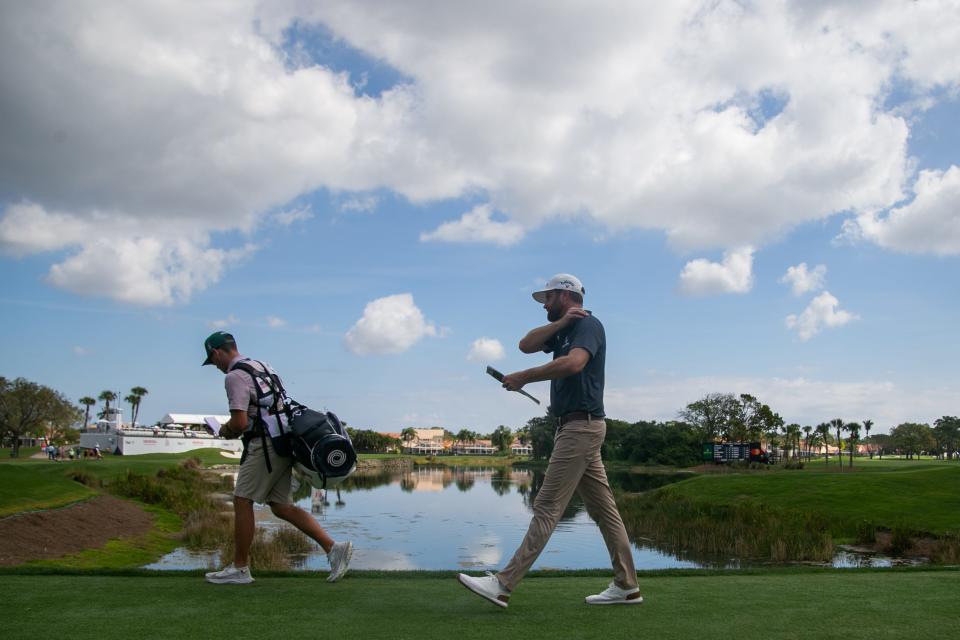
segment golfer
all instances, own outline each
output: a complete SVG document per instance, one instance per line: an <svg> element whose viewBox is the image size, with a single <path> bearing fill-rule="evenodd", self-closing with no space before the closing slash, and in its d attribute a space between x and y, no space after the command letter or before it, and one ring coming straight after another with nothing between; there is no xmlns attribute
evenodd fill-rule
<svg viewBox="0 0 960 640"><path fill-rule="evenodd" d="M503 376L503 387L515 391L532 382L551 380L550 414L558 420L555 443L542 486L535 501L533 518L523 541L506 567L498 573L477 578L460 573L457 579L469 590L502 608L506 608L511 594L545 547L574 491L580 494L590 515L598 524L609 552L615 578L602 593L585 597L586 604L639 604L644 600L639 592L630 543L607 480L600 453L606 430L603 397L606 342L603 325L590 312L582 308L584 289L578 278L568 274L558 274L532 296L547 310L548 324L531 330L519 343L520 350L529 354L541 351L554 354L551 363Z"/></svg>
<svg viewBox="0 0 960 640"><path fill-rule="evenodd" d="M259 417L265 408L257 406L258 397L252 375L236 366L242 361L259 372L267 371L262 363L246 358L239 353L234 336L220 330L208 337L204 344L207 356L202 365L213 364L226 375L225 384L231 419L220 428L219 436L226 438L243 438L244 450L234 493L235 534L235 551L233 563L220 571L205 573L206 581L217 584L248 584L254 581L249 568L249 551L254 538L255 526L253 503L267 503L275 515L292 524L319 544L327 554L331 569L327 582L335 582L347 572L352 554L352 542L336 543L310 514L294 505L291 500L292 458L278 455L273 449L270 438L264 435L265 426Z"/></svg>

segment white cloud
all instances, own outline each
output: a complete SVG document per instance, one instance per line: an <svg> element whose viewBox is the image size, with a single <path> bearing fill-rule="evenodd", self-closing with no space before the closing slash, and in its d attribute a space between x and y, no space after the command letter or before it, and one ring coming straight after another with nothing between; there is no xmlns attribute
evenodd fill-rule
<svg viewBox="0 0 960 640"><path fill-rule="evenodd" d="M855 314L839 309L839 300L828 292L824 292L813 299L807 307L799 316L792 314L786 317L786 325L788 329L796 330L801 341L806 341L825 328L832 328L841 326L859 318Z"/></svg>
<svg viewBox="0 0 960 640"><path fill-rule="evenodd" d="M499 222L491 219L492 209L489 205L478 205L468 212L463 214L459 220L442 224L432 232L425 232L420 234L420 241L438 241L468 243L490 243L502 246L509 246L517 243L523 238L525 231L521 225L511 222Z"/></svg>
<svg viewBox="0 0 960 640"><path fill-rule="evenodd" d="M339 209L343 212L349 212L368 213L374 211L379 203L379 199L375 196L369 194L360 196L349 198L339 205Z"/></svg>
<svg viewBox="0 0 960 640"><path fill-rule="evenodd" d="M314 213L309 205L305 205L296 208L290 209L274 214L273 218L279 225L288 226L296 222L301 222L314 218Z"/></svg>
<svg viewBox="0 0 960 640"><path fill-rule="evenodd" d="M485 337L481 337L473 342L469 353L467 359L473 361L497 361L505 358L505 350L499 340Z"/></svg>
<svg viewBox="0 0 960 640"><path fill-rule="evenodd" d="M25 201L7 207L5 214L0 220L0 246L5 252L20 256L40 252L58 250L82 242L85 237L94 231L94 225L65 214L48 212L36 203Z"/></svg>
<svg viewBox="0 0 960 640"><path fill-rule="evenodd" d="M214 329L223 329L238 324L238 319L231 313L227 318L215 320L208 322L208 327Z"/></svg>
<svg viewBox="0 0 960 640"><path fill-rule="evenodd" d="M960 167L952 165L948 171L921 171L914 187L915 197L910 203L893 209L885 217L873 212L864 213L845 224L844 233L849 237L866 239L886 248L908 253L928 253L938 255L960 255Z"/></svg>
<svg viewBox="0 0 960 640"><path fill-rule="evenodd" d="M800 296L807 292L818 291L824 287L827 269L825 265L817 265L812 271L807 269L807 264L804 262L798 265L789 267L784 276L778 281L790 285L794 296Z"/></svg>
<svg viewBox="0 0 960 640"><path fill-rule="evenodd" d="M706 295L728 293L744 293L749 292L753 284L752 270L753 256L752 246L725 252L722 263L711 262L704 259L698 259L688 262L680 274L680 288L683 293L694 295Z"/></svg>
<svg viewBox="0 0 960 640"><path fill-rule="evenodd" d="M955 406L957 389L930 387L914 388L887 380L855 380L841 381L819 380L802 377L795 378L729 377L689 377L674 379L652 379L637 387L623 388L608 388L605 393L605 408L611 417L633 421L644 419L671 420L687 405L710 393L750 393L779 413L786 421L812 425L838 417L853 421L875 420L874 433L888 432L893 426L907 421L932 423L936 418L950 414L950 407Z"/></svg>
<svg viewBox="0 0 960 640"><path fill-rule="evenodd" d="M51 282L80 291L103 272L94 242L126 220L135 230L148 255L167 255L136 266L151 293L139 296L123 285L98 289L121 300L157 305L185 299L221 277L230 262L208 246L213 233L256 227L267 214L317 190L359 195L384 189L417 203L481 194L487 205L424 235L428 238L510 244L546 220L583 215L613 230L629 227L662 231L673 245L684 250L761 245L806 222L849 211L864 221L902 200L913 175L907 147L912 116L888 100L891 85L903 87L911 104L932 106L960 88L960 62L954 51L960 24L954 4L933 2L749 3L682 1L656 4L523 2L490 9L477 3L432 4L377 1L109 4L78 0L7 3L0 24L0 93L6 98L0 141L0 193L15 194L50 214L17 231L18 205L0 202L0 249L21 254L71 247L80 253ZM321 25L342 42L397 70L403 82L374 96L357 92L363 80L312 61L308 44L286 42L299 29ZM920 227L953 218L919 200L904 210ZM885 245L912 244L864 224ZM923 250L955 253L955 239ZM948 176L927 181L921 173L918 195ZM190 238L191 251L176 243L177 238ZM506 219L491 221L494 209Z"/></svg>
<svg viewBox="0 0 960 640"><path fill-rule="evenodd" d="M212 248L207 233L199 232L193 223L167 225L162 219L143 223L130 217L96 212L86 219L59 212L50 212L33 202L21 202L8 208L0 223L0 248L17 255L67 249L68 255L50 268L46 281L79 294L110 297L128 303L145 306L168 305L188 300L192 294L218 281L228 267L254 252L252 245L227 250Z"/></svg>
<svg viewBox="0 0 960 640"><path fill-rule="evenodd" d="M83 357L91 354L92 350L89 348L81 346L73 346L73 353L79 357Z"/></svg>
<svg viewBox="0 0 960 640"><path fill-rule="evenodd" d="M267 324L269 328L276 329L284 328L287 324L286 320L276 316L271 316L266 317Z"/></svg>
<svg viewBox="0 0 960 640"><path fill-rule="evenodd" d="M415 305L413 297L409 292L376 299L366 305L363 315L345 335L345 342L350 351L359 355L376 354L392 354L404 352L425 336L437 336L439 332L433 323L427 321L419 308Z"/></svg>
<svg viewBox="0 0 960 640"><path fill-rule="evenodd" d="M228 251L207 248L206 243L187 240L165 241L155 238L144 238L97 240L84 245L80 252L51 267L48 279L54 285L81 294L111 297L121 301L139 305L168 305L187 300L195 291L200 290L219 280L225 268L243 257L246 252L240 249Z"/></svg>

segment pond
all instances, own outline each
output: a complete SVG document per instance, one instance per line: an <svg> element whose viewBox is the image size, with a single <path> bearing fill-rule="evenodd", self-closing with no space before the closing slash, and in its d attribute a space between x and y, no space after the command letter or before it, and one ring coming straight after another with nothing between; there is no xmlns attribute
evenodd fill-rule
<svg viewBox="0 0 960 640"><path fill-rule="evenodd" d="M494 570L503 567L522 540L532 516L532 506L543 479L543 471L527 469L432 466L417 466L413 470L355 474L338 489L323 491L303 485L295 493L296 504L313 515L335 540L353 540L355 551L350 568L386 570ZM568 569L609 568L610 560L598 527L590 518L577 495L566 510L554 534L532 569ZM717 566L717 562L681 558L657 550L650 541L636 540L632 551L637 570ZM219 553L179 549L146 568L157 569L193 569L219 566ZM610 484L626 491L644 491L689 477L686 473L644 474L610 473ZM835 566L883 565L888 559L843 551ZM327 570L328 564L319 546L316 552L294 560L293 567L306 570ZM285 525L265 506L255 506L258 525L270 529ZM720 566L740 566L735 561Z"/></svg>

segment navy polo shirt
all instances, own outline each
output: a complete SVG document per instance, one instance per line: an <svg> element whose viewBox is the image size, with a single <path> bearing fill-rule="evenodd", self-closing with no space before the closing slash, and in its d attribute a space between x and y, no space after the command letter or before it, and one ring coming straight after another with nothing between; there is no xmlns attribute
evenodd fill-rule
<svg viewBox="0 0 960 640"><path fill-rule="evenodd" d="M606 341L603 325L591 314L572 323L557 333L544 344L544 352L553 353L553 359L568 355L572 348L582 348L589 352L591 357L582 371L571 376L551 381L551 399L550 414L559 417L572 412L584 411L598 417L605 416L603 400Z"/></svg>

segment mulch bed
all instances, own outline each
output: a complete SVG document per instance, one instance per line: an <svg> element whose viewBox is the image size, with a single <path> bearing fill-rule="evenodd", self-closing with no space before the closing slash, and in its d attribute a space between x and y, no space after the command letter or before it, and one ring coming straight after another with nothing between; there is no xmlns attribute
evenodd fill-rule
<svg viewBox="0 0 960 640"><path fill-rule="evenodd" d="M150 530L154 521L154 516L131 502L107 495L102 495L92 499L60 509L19 514L0 520L0 566L12 566L33 560L55 558L89 549L101 547L111 539L141 535Z"/></svg>

